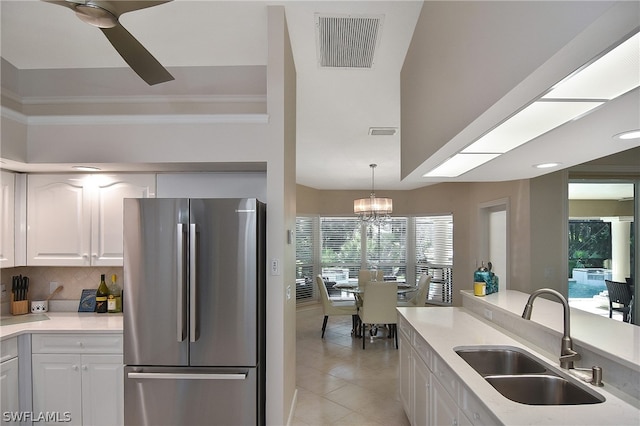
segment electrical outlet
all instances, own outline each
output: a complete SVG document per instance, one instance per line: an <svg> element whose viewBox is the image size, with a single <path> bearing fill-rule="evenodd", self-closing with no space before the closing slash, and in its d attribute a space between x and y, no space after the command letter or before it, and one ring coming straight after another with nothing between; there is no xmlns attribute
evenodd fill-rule
<svg viewBox="0 0 640 426"><path fill-rule="evenodd" d="M286 296L287 300L290 300L291 298L291 287L289 284L286 289Z"/></svg>
<svg viewBox="0 0 640 426"><path fill-rule="evenodd" d="M5 293L6 291L6 286L4 284L0 284L0 291L1 293Z"/></svg>
<svg viewBox="0 0 640 426"><path fill-rule="evenodd" d="M280 275L279 262L279 260L274 258L274 259L271 260L271 265L270 269L271 271L271 275L274 276Z"/></svg>
<svg viewBox="0 0 640 426"><path fill-rule="evenodd" d="M51 294L58 288L59 284L58 282L51 282L49 283L50 289L50 294Z"/></svg>
<svg viewBox="0 0 640 426"><path fill-rule="evenodd" d="M488 309L485 308L484 311L484 317L489 320L492 320L492 311Z"/></svg>

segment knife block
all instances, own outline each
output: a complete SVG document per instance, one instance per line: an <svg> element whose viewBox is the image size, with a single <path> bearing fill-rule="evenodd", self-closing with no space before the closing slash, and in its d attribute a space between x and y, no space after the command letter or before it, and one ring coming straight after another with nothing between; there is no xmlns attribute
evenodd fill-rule
<svg viewBox="0 0 640 426"><path fill-rule="evenodd" d="M29 313L30 309L30 303L28 299L28 294L26 300L22 300L18 301L13 300L14 296L12 293L12 298L10 306L10 311L12 315L20 315Z"/></svg>

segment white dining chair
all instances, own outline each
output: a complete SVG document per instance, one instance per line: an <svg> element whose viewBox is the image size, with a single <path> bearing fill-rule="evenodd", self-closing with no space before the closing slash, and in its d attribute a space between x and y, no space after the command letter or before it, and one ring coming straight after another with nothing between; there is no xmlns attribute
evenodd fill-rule
<svg viewBox="0 0 640 426"><path fill-rule="evenodd" d="M422 274L419 280L416 291L414 293L409 299L405 300L398 300L397 306L407 307L420 306L424 306L426 302L426 299L430 284L431 276L427 274Z"/></svg>
<svg viewBox="0 0 640 426"><path fill-rule="evenodd" d="M367 284L367 283L375 281L376 282L384 282L384 271L380 270L372 269L371 270L361 269L358 273L358 288L360 289L360 293L356 297L356 303L358 307L362 306L362 301L364 297L364 290Z"/></svg>
<svg viewBox="0 0 640 426"><path fill-rule="evenodd" d="M385 324L389 327L391 336L395 338L395 347L398 348L397 331L397 314L396 310L397 296L397 282L368 282L364 290L364 296L362 305L358 311L361 327L361 334L363 342L363 349L365 349L366 333L366 328L367 324L371 325L380 324Z"/></svg>
<svg viewBox="0 0 640 426"><path fill-rule="evenodd" d="M338 301L331 300L329 297L327 288L321 275L316 275L316 281L322 304L324 316L323 321L321 338L324 338L325 331L328 319L329 316L346 315L352 315L352 333L355 333L357 324L357 316L358 310L354 300Z"/></svg>
<svg viewBox="0 0 640 426"><path fill-rule="evenodd" d="M359 270L358 275L358 280L359 288L363 284L373 281L380 281L380 282L384 281L384 271L372 269L373 270Z"/></svg>

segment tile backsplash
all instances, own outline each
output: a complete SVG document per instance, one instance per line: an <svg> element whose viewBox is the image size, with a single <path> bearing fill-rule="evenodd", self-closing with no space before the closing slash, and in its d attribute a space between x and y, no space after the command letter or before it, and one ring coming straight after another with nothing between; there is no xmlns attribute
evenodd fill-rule
<svg viewBox="0 0 640 426"><path fill-rule="evenodd" d="M5 286L6 291L2 293L0 303L9 302L11 297L11 278L16 275L29 276L29 300L44 300L50 295L50 282L55 282L63 286L63 290L57 293L51 300L79 300L83 289L97 289L101 274L105 274L107 284L111 283L111 275L116 273L118 283L122 289L123 267L26 267L4 268L1 271L1 281Z"/></svg>

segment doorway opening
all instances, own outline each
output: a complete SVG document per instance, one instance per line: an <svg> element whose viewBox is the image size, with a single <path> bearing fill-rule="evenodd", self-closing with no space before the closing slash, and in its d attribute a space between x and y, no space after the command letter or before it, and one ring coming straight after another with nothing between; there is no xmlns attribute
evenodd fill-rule
<svg viewBox="0 0 640 426"><path fill-rule="evenodd" d="M632 282L635 268L634 251L634 218L635 214L634 189L634 182L617 180L595 181L569 181L568 270L568 297L570 306L622 321L623 314L615 310L610 310L608 290L606 284L606 280L625 283ZM621 306L614 304L614 308Z"/></svg>
<svg viewBox="0 0 640 426"><path fill-rule="evenodd" d="M500 290L505 290L509 288L509 225L509 200L507 198L479 204L479 228L480 232L478 253L479 257L478 262L480 267L480 262L491 262L492 266L492 271L498 276Z"/></svg>

